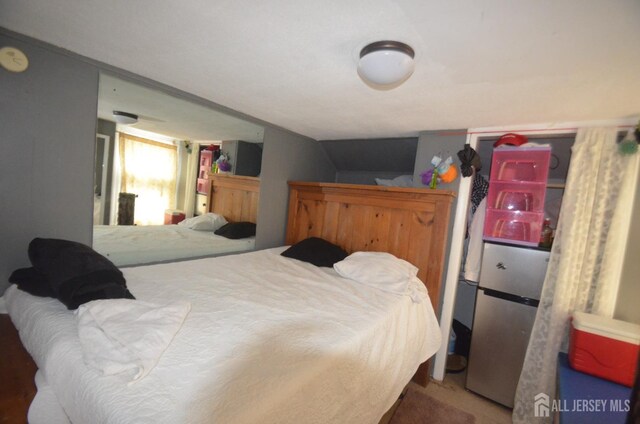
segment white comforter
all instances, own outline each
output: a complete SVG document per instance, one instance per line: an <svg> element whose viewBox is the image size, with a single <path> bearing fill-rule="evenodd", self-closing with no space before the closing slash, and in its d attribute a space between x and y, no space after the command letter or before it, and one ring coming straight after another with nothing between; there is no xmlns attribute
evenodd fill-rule
<svg viewBox="0 0 640 424"><path fill-rule="evenodd" d="M423 293L426 300L415 304L408 296L388 293L340 277L332 270L281 257L279 248L233 256L125 269L128 286L137 299L159 304L180 300L191 302L191 312L154 369L144 378L131 385L121 376L103 376L83 363L75 315L56 300L33 297L11 286L6 293L8 309L24 343L73 423L375 423L393 403L418 366L439 348L440 338L437 322L423 286L415 289Z"/></svg>
<svg viewBox="0 0 640 424"><path fill-rule="evenodd" d="M108 258L119 267L125 266L163 262L180 259L201 257L252 250L255 244L255 237L234 240L215 235L212 231L198 231L176 225L126 226L115 226L95 225L93 229L93 248L99 253Z"/></svg>

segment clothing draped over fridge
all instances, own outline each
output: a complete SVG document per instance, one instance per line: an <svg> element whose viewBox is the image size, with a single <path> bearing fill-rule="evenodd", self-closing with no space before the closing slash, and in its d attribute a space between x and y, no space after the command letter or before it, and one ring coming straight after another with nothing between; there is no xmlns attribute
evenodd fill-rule
<svg viewBox="0 0 640 424"><path fill-rule="evenodd" d="M470 211L471 215L469 220L468 233L467 253L464 266L464 280L477 282L479 279L482 257L482 241L486 207L486 199L489 185L486 179L481 175L477 173L474 176L471 197L471 207Z"/></svg>

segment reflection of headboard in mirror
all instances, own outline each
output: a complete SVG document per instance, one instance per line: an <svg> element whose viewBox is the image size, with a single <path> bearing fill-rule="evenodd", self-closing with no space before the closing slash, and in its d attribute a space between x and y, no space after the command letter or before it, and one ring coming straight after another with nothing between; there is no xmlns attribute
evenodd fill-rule
<svg viewBox="0 0 640 424"><path fill-rule="evenodd" d="M238 176L226 174L211 174L209 178L210 180L210 187L207 202L208 211L222 215L230 222L237 222L246 221L257 223L257 214L259 199L260 181L257 177Z"/></svg>
<svg viewBox="0 0 640 424"><path fill-rule="evenodd" d="M350 253L356 251L385 251L410 262L419 268L418 277L426 284L433 307L437 315L451 206L455 194L450 191L413 188L404 188L326 183L289 182L290 192L286 244L293 244L308 237L320 237L342 247ZM428 364L421 365L413 379L424 387L428 380Z"/></svg>

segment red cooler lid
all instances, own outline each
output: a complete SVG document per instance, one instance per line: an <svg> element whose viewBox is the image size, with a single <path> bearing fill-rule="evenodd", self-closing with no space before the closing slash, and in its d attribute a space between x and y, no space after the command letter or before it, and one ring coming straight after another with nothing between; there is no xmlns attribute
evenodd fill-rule
<svg viewBox="0 0 640 424"><path fill-rule="evenodd" d="M519 134L512 133L508 133L503 135L495 142L493 146L496 147L503 145L509 145L520 146L523 144L527 143L528 140L526 136Z"/></svg>
<svg viewBox="0 0 640 424"><path fill-rule="evenodd" d="M578 330L606 337L633 344L640 345L640 325L587 313L579 312L574 312L572 324L575 329Z"/></svg>

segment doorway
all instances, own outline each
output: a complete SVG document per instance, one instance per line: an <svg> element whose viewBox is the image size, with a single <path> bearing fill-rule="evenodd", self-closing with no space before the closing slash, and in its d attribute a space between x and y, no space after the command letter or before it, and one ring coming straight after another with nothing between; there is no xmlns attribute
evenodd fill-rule
<svg viewBox="0 0 640 424"><path fill-rule="evenodd" d="M456 208L449 260L440 323L444 341L436 356L433 371L433 378L440 381L444 378L448 353L448 342L454 318L472 330L476 290L475 284L463 281L461 275L466 257L467 229L470 223L469 214L473 184L473 178L463 178L458 192L459 198ZM573 142L578 125L569 124L557 129L542 125L525 126L518 128L482 128L470 130L467 136L467 142L480 156L482 163L480 174L488 180L494 143L501 136L510 132L526 135L532 143L552 144L552 154L556 155L550 163L549 181L546 192L547 199L561 200Z"/></svg>

